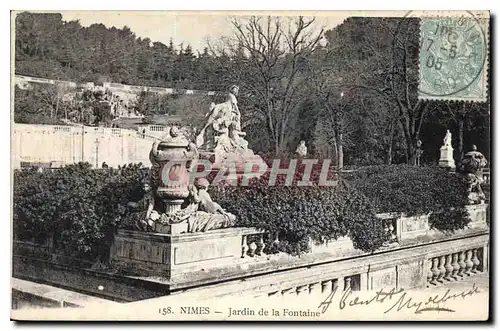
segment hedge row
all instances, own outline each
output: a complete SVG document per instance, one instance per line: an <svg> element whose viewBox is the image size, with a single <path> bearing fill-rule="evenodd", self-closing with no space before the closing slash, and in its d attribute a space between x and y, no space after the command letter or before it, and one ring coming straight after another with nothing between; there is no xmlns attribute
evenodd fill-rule
<svg viewBox="0 0 500 331"><path fill-rule="evenodd" d="M378 213L397 212L403 212L409 216L427 214L431 213L430 222L431 227L443 231L454 230L463 228L470 222L465 207L467 200L467 187L463 179L454 173L449 172L438 167L416 167L405 165L394 165L389 167L385 166L375 166L362 168L344 176L348 182L368 198L375 209Z"/></svg>
<svg viewBox="0 0 500 331"><path fill-rule="evenodd" d="M33 240L39 243L53 242L54 247L59 253L79 258L93 260L99 257L106 259L108 254L110 245L121 209L129 201L139 200L142 193L142 182L146 178L147 170L138 165L130 165L117 169L110 169L94 170L89 163L79 163L52 171L48 170L41 173L31 169L15 171L14 176L13 205L13 222L14 238L21 240Z"/></svg>
<svg viewBox="0 0 500 331"><path fill-rule="evenodd" d="M269 171L261 178L252 180L248 187L232 186L223 184L209 188L212 198L238 217L238 225L255 227L267 230L270 234L267 249L271 251L285 251L292 254L300 254L309 250L310 241L323 242L349 235L356 247L365 251L373 251L382 245L386 235L376 213L387 212L403 212L409 215L432 213L431 226L441 230L452 230L462 228L469 223L464 207L467 201L465 184L455 175L433 167L382 166L364 168L352 173L339 175L339 185L332 187L313 186L303 187L284 185L284 178L278 177L278 186L268 186ZM83 163L41 173L31 170L22 170L14 172L14 234L16 239L43 242L52 241L56 249L66 255L93 260L100 259L106 261L115 228L131 226L120 221L124 206L130 201L139 201L143 194L142 185L147 179L147 170L139 165L129 165L120 169L93 170L89 164ZM312 170L314 179L319 173L317 168ZM276 234L280 238L278 246L274 240ZM300 179L300 173L293 181Z"/></svg>

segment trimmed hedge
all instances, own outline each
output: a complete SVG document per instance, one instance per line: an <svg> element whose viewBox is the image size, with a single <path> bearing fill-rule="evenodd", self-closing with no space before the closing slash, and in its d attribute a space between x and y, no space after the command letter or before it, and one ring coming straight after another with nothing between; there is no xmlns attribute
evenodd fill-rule
<svg viewBox="0 0 500 331"><path fill-rule="evenodd" d="M293 177L291 185L286 185L286 175L278 175L274 186L269 186L270 169L260 177L251 179L248 186L232 186L224 183L210 188L211 198L228 211L236 215L239 226L255 227L264 230L270 234L267 238L266 247L267 252L283 251L293 255L298 255L309 251L311 240L317 243L324 243L348 235L353 241L355 247L365 251L373 251L381 246L386 239L386 235L381 221L376 218L375 212L368 199L353 187L349 187L340 180L338 186L318 186L323 163L321 160L313 167L310 176L311 186L297 186L297 182L302 180L305 167L298 159L298 165ZM327 180L338 179L331 166L328 170ZM280 168L284 169L289 167L290 159L281 159ZM272 166L272 161L267 160L268 165ZM279 244L274 240L278 236Z"/></svg>
<svg viewBox="0 0 500 331"><path fill-rule="evenodd" d="M386 166L364 168L354 172L340 175L338 186L329 187L284 185L284 176L278 176L277 186L268 186L269 172L257 179L252 179L248 187L234 186L223 183L209 189L213 199L238 217L238 225L256 227L269 232L266 250L270 252L283 251L296 255L307 252L311 241L324 242L348 235L353 241L356 248L369 252L381 247L386 235L380 220L376 218L376 213L389 212L402 212L413 215L432 213L430 220L432 227L445 231L466 227L469 221L464 207L467 202L465 185L458 176L434 167ZM56 250L62 254L84 259L106 261L114 232L117 227L131 227L122 221L124 206L130 201L138 201L143 197L142 185L147 179L148 170L138 165L129 165L119 169L94 170L89 164L80 163L51 171L19 170L14 172L14 237L20 240L33 240L40 243L51 241ZM314 167L312 176L313 182L317 183L320 167ZM299 168L293 183L301 179L303 168ZM279 245L274 241L276 234L279 238ZM282 168L287 167L287 162L283 161Z"/></svg>
<svg viewBox="0 0 500 331"><path fill-rule="evenodd" d="M375 166L362 168L356 171L343 176L349 183L367 197L371 202L377 213L402 212L409 216L419 215L432 213L429 220L431 227L443 231L456 230L466 227L470 221L465 208L467 202L467 185L460 176L437 167L417 167L405 165L395 165L391 166Z"/></svg>
<svg viewBox="0 0 500 331"><path fill-rule="evenodd" d="M14 171L13 214L14 239L31 240L40 243L52 241L55 249L62 254L79 258L93 260L99 258L106 260L114 231L122 208L129 200L136 200L140 198L142 183L145 179L147 169L141 169L141 165L130 165L117 169L106 169L94 170L89 163L81 163L54 170L46 170L41 173L31 169Z"/></svg>
<svg viewBox="0 0 500 331"><path fill-rule="evenodd" d="M295 255L309 251L310 239L318 243L323 243L349 234L354 243L355 247L367 251L372 251L380 247L386 238L382 223L375 215L374 211L367 198L355 190L341 184L327 189L318 189L318 187L274 186L255 185L247 187L217 186L212 188L211 192L212 198L228 211L237 215L238 225L259 228L267 231L270 235L267 239L266 248L267 252L283 251ZM279 239L279 247L274 240L277 235Z"/></svg>

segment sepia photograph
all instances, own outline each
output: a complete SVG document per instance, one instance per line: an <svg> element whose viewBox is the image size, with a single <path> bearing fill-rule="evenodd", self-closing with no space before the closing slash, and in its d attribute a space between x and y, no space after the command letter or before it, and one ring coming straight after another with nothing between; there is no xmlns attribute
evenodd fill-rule
<svg viewBox="0 0 500 331"><path fill-rule="evenodd" d="M490 11L448 11L52 11L20 10L11 12L11 210L11 320L19 321L486 321L490 319L490 192L492 163L490 101Z"/></svg>

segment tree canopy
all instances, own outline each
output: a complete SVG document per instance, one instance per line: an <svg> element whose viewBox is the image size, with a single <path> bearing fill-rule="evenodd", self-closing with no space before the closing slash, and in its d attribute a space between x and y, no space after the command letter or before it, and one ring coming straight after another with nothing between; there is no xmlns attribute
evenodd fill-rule
<svg viewBox="0 0 500 331"><path fill-rule="evenodd" d="M251 147L257 151L281 155L293 152L300 140L305 140L310 153L333 158L339 166L344 165L407 163L414 165L417 141L423 142L423 162L435 162L447 128L452 132L457 159L475 143L489 159L489 103L474 103L420 100L417 96L418 80L419 18L383 18L357 17L349 18L336 27L327 27L323 30L312 29L314 19L301 17L254 17L232 19L233 36L219 39L218 45L208 44L202 52L195 52L190 45L165 44L138 37L128 28L106 28L102 23L84 27L77 21L65 22L60 14L37 14L25 12L16 16L15 69L17 74L80 82L115 82L124 84L225 91L234 83L240 86L239 104L242 111L242 123ZM189 99L142 94L132 108L147 116L161 114L176 114L184 117L184 123L201 122L210 102L220 97ZM40 91L32 92L32 100L24 96L25 92L16 91L15 121L39 121L43 113L48 117L44 122L51 122L75 112L84 118L85 114L73 106L58 102L58 90ZM83 108L98 121L108 120L108 109L97 101L87 100Z"/></svg>

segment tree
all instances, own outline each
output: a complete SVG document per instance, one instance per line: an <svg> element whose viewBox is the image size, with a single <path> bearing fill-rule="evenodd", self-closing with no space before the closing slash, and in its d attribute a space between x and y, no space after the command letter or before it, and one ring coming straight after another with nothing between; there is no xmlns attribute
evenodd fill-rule
<svg viewBox="0 0 500 331"><path fill-rule="evenodd" d="M14 106L15 121L21 123L28 123L37 124L36 120L38 120L45 124L54 124L59 123L59 119L63 118L67 118L68 111L70 108L70 102L64 98L68 91L68 89L60 85L48 85L34 84L30 90L22 90L16 87L15 94L15 108Z"/></svg>
<svg viewBox="0 0 500 331"><path fill-rule="evenodd" d="M159 115L165 115L171 113L170 106L170 102L173 96L159 94L155 93L145 92L141 92L130 106L133 110L137 112L146 116Z"/></svg>
<svg viewBox="0 0 500 331"><path fill-rule="evenodd" d="M264 120L275 153L279 155L286 152L290 129L293 130L293 120L307 94L302 88L307 78L303 71L305 58L310 55L318 44L324 30L314 32L312 26L314 19L306 19L302 17L291 18L287 21L277 17L258 17L252 16L246 22L236 19L231 20L234 28L234 39L225 43L225 48L235 65L231 67L234 82L239 82L243 91L248 91L252 94L248 101L250 110L254 112L253 116Z"/></svg>
<svg viewBox="0 0 500 331"><path fill-rule="evenodd" d="M456 125L458 134L458 152L461 160L464 154L464 137L465 131L469 131L475 128L477 120L474 120L478 117L489 117L489 105L485 103L449 102L442 102L440 109L445 118L445 123L447 122L453 125Z"/></svg>
<svg viewBox="0 0 500 331"><path fill-rule="evenodd" d="M377 95L366 95L362 97L360 96L354 104L358 111L356 121L359 126L360 133L356 141L356 150L363 152L371 157L359 161L364 164L374 164L384 163L388 165L392 164L394 159L394 155L402 151L401 146L404 145L404 138L401 133L398 118L397 110L391 106L389 102Z"/></svg>
<svg viewBox="0 0 500 331"><path fill-rule="evenodd" d="M317 149L326 156L334 156L336 159L336 164L339 169L342 169L344 165L344 150L346 135L352 132L350 120L351 116L346 110L346 93L342 91L339 83L341 80L334 68L334 59L331 53L328 49L322 48L312 54L307 62L307 71L309 78L309 87L313 93L314 97L319 109L319 113L314 134L314 141ZM329 149L333 149L332 154Z"/></svg>
<svg viewBox="0 0 500 331"><path fill-rule="evenodd" d="M398 121L405 140L407 162L413 164L415 160L416 143L419 138L422 126L433 103L421 101L417 96L418 86L418 72L419 26L418 19L410 18L349 18L342 25L327 33L329 42L328 46L339 61L338 65L343 81L340 85L344 88L356 90L361 89L388 100L388 107L394 108L397 112Z"/></svg>

